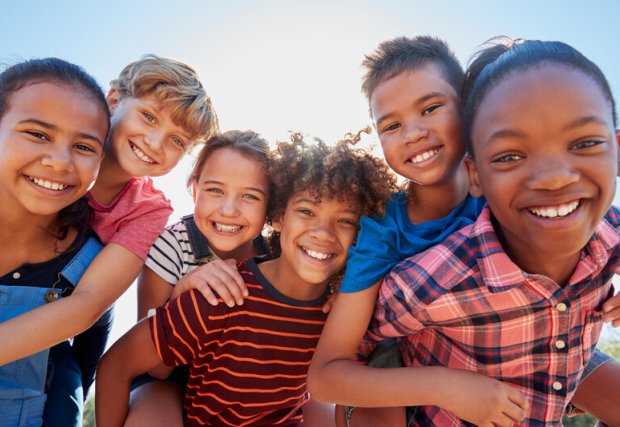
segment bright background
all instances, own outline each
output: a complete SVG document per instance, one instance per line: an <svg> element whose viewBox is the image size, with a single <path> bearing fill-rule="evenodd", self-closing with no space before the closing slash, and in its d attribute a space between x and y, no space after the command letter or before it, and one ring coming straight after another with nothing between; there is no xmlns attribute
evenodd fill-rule
<svg viewBox="0 0 620 427"><path fill-rule="evenodd" d="M361 62L365 53L369 53L383 40L402 35L432 34L447 40L464 64L478 45L496 35L564 41L574 46L600 66L610 82L616 98L620 98L620 2L616 0L593 1L533 0L507 2L471 0L466 1L370 0L355 1L315 0L311 2L239 0L217 1L84 1L4 0L0 6L0 63L10 64L34 57L57 56L81 65L94 75L105 89L125 65L148 53L172 57L189 64L199 73L217 109L222 129L253 129L271 140L286 138L290 129L332 141L369 123L366 103L360 91ZM175 211L171 221L192 210L192 203L183 185L192 160L188 158L172 173L155 181L174 203ZM135 321L135 285L118 303L114 339ZM366 142L373 143L376 139L373 134Z"/></svg>

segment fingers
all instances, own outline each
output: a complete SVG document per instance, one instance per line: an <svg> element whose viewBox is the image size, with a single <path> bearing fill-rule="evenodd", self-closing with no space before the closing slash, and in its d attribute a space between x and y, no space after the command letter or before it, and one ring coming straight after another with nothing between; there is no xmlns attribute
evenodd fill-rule
<svg viewBox="0 0 620 427"><path fill-rule="evenodd" d="M328 298L322 307L322 312L325 313L329 313L329 312L333 306L337 297L337 293L332 293Z"/></svg>
<svg viewBox="0 0 620 427"><path fill-rule="evenodd" d="M199 291L211 305L216 305L219 303L218 296L228 307L232 307L236 304L243 305L244 297L248 295L247 288L243 279L237 270L235 260L215 260L193 270L181 279L177 284L173 293L178 295L181 292L191 289L195 289Z"/></svg>
<svg viewBox="0 0 620 427"><path fill-rule="evenodd" d="M602 308L604 313L603 320L607 322L611 322L614 327L620 326L620 294L617 294L604 303Z"/></svg>

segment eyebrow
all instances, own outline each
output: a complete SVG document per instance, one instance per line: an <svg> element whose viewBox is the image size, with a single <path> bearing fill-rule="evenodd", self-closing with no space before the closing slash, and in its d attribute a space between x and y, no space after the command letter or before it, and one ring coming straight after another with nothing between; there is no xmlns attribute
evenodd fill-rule
<svg viewBox="0 0 620 427"><path fill-rule="evenodd" d="M38 119L27 119L17 122L20 124L31 124L40 126L46 129L53 130L58 130L58 127L52 124L43 121ZM92 140L103 146L103 142L97 137L88 133L80 132L78 134L81 138L85 139Z"/></svg>
<svg viewBox="0 0 620 427"><path fill-rule="evenodd" d="M257 192L262 194L262 195L266 196L266 195L265 191L260 188L256 187L243 187L244 190ZM221 181L213 180L206 180L202 181L202 184L212 184L223 185L225 184Z"/></svg>
<svg viewBox="0 0 620 427"><path fill-rule="evenodd" d="M576 119L572 121L565 126L564 126L563 130L571 130L583 126L590 124L595 124L602 125L606 127L608 126L608 123L603 120L597 116L585 116Z"/></svg>
<svg viewBox="0 0 620 427"><path fill-rule="evenodd" d="M308 203L316 206L316 205L320 204L320 202L318 203L314 200L309 199L305 198L301 198L293 201L290 203L294 205L304 203ZM351 209L347 209L349 208L341 210L344 212L350 213L355 215L359 215L360 211L359 210Z"/></svg>
<svg viewBox="0 0 620 427"><path fill-rule="evenodd" d="M429 100L430 99L438 97L446 97L448 96L444 93L439 91L434 91L426 94L416 99L412 104L415 105L423 103ZM375 120L378 125L380 123L384 120L391 117L394 113L390 112Z"/></svg>
<svg viewBox="0 0 620 427"><path fill-rule="evenodd" d="M562 128L563 131L567 131L591 124L596 124L601 125L607 127L608 123L596 116L583 116L585 117L580 117L570 122ZM513 129L502 129L495 132L489 136L487 142L493 141L497 139L510 138L526 138L527 134L521 131Z"/></svg>

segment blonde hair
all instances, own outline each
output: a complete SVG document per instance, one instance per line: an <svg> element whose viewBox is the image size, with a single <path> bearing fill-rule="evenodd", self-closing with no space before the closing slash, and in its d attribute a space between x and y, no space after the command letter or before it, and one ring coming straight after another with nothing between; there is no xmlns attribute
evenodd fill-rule
<svg viewBox="0 0 620 427"><path fill-rule="evenodd" d="M173 122L190 133L192 140L190 147L203 142L219 132L218 118L211 102L195 71L186 64L169 58L165 58L154 55L146 55L139 60L129 64L121 72L118 78L110 82L110 86L118 91L121 99L127 96L137 98L152 95L165 107L170 108Z"/></svg>

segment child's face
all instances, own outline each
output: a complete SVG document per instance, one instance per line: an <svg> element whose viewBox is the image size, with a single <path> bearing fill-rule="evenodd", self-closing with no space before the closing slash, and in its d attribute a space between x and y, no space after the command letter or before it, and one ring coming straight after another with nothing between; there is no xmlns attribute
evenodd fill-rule
<svg viewBox="0 0 620 427"><path fill-rule="evenodd" d="M485 196L498 223L509 254L516 260L523 257L574 256L579 253L592 235L597 225L610 206L614 197L618 155L617 147L618 139L614 130L610 103L595 82L584 73L554 64L543 64L509 76L490 91L481 102L472 129L472 138L475 160L468 163L472 182L472 194Z"/></svg>
<svg viewBox="0 0 620 427"><path fill-rule="evenodd" d="M443 74L436 64L428 64L416 70L403 72L379 84L373 92L370 101L371 112L387 163L398 174L420 185L432 185L441 184L454 175L462 161L465 151L460 134L460 120L457 94L452 86L443 78Z"/></svg>
<svg viewBox="0 0 620 427"><path fill-rule="evenodd" d="M108 147L109 154L129 176L161 176L166 174L180 161L191 141L191 135L184 129L173 122L171 116L170 108L162 106L160 102L152 95L136 98L128 96L121 99L117 90L111 89L108 95L108 102L112 116L111 120L110 143Z"/></svg>
<svg viewBox="0 0 620 427"><path fill-rule="evenodd" d="M252 245L252 241L261 231L264 226L269 194L269 184L266 174L256 161L233 148L221 148L212 152L206 160L194 189L195 207L194 213L197 226L207 239L212 250L222 258L237 258L235 251L240 252L248 245Z"/></svg>
<svg viewBox="0 0 620 427"><path fill-rule="evenodd" d="M307 191L294 194L289 200L282 218L273 223L274 228L281 232L280 238L281 252L280 261L282 268L288 270L288 274L283 277L290 277L291 283L311 285L326 285L328 280L342 269L345 264L348 250L356 237L360 213L360 207L350 201L324 197L317 204L314 197Z"/></svg>
<svg viewBox="0 0 620 427"><path fill-rule="evenodd" d="M38 83L28 85L14 92L10 98L8 109L0 121L0 196L4 210L10 209L15 213L28 212L38 215L53 215L85 194L96 179L103 154L103 146L108 125L106 115L99 103L83 90L70 85L51 83Z"/></svg>

